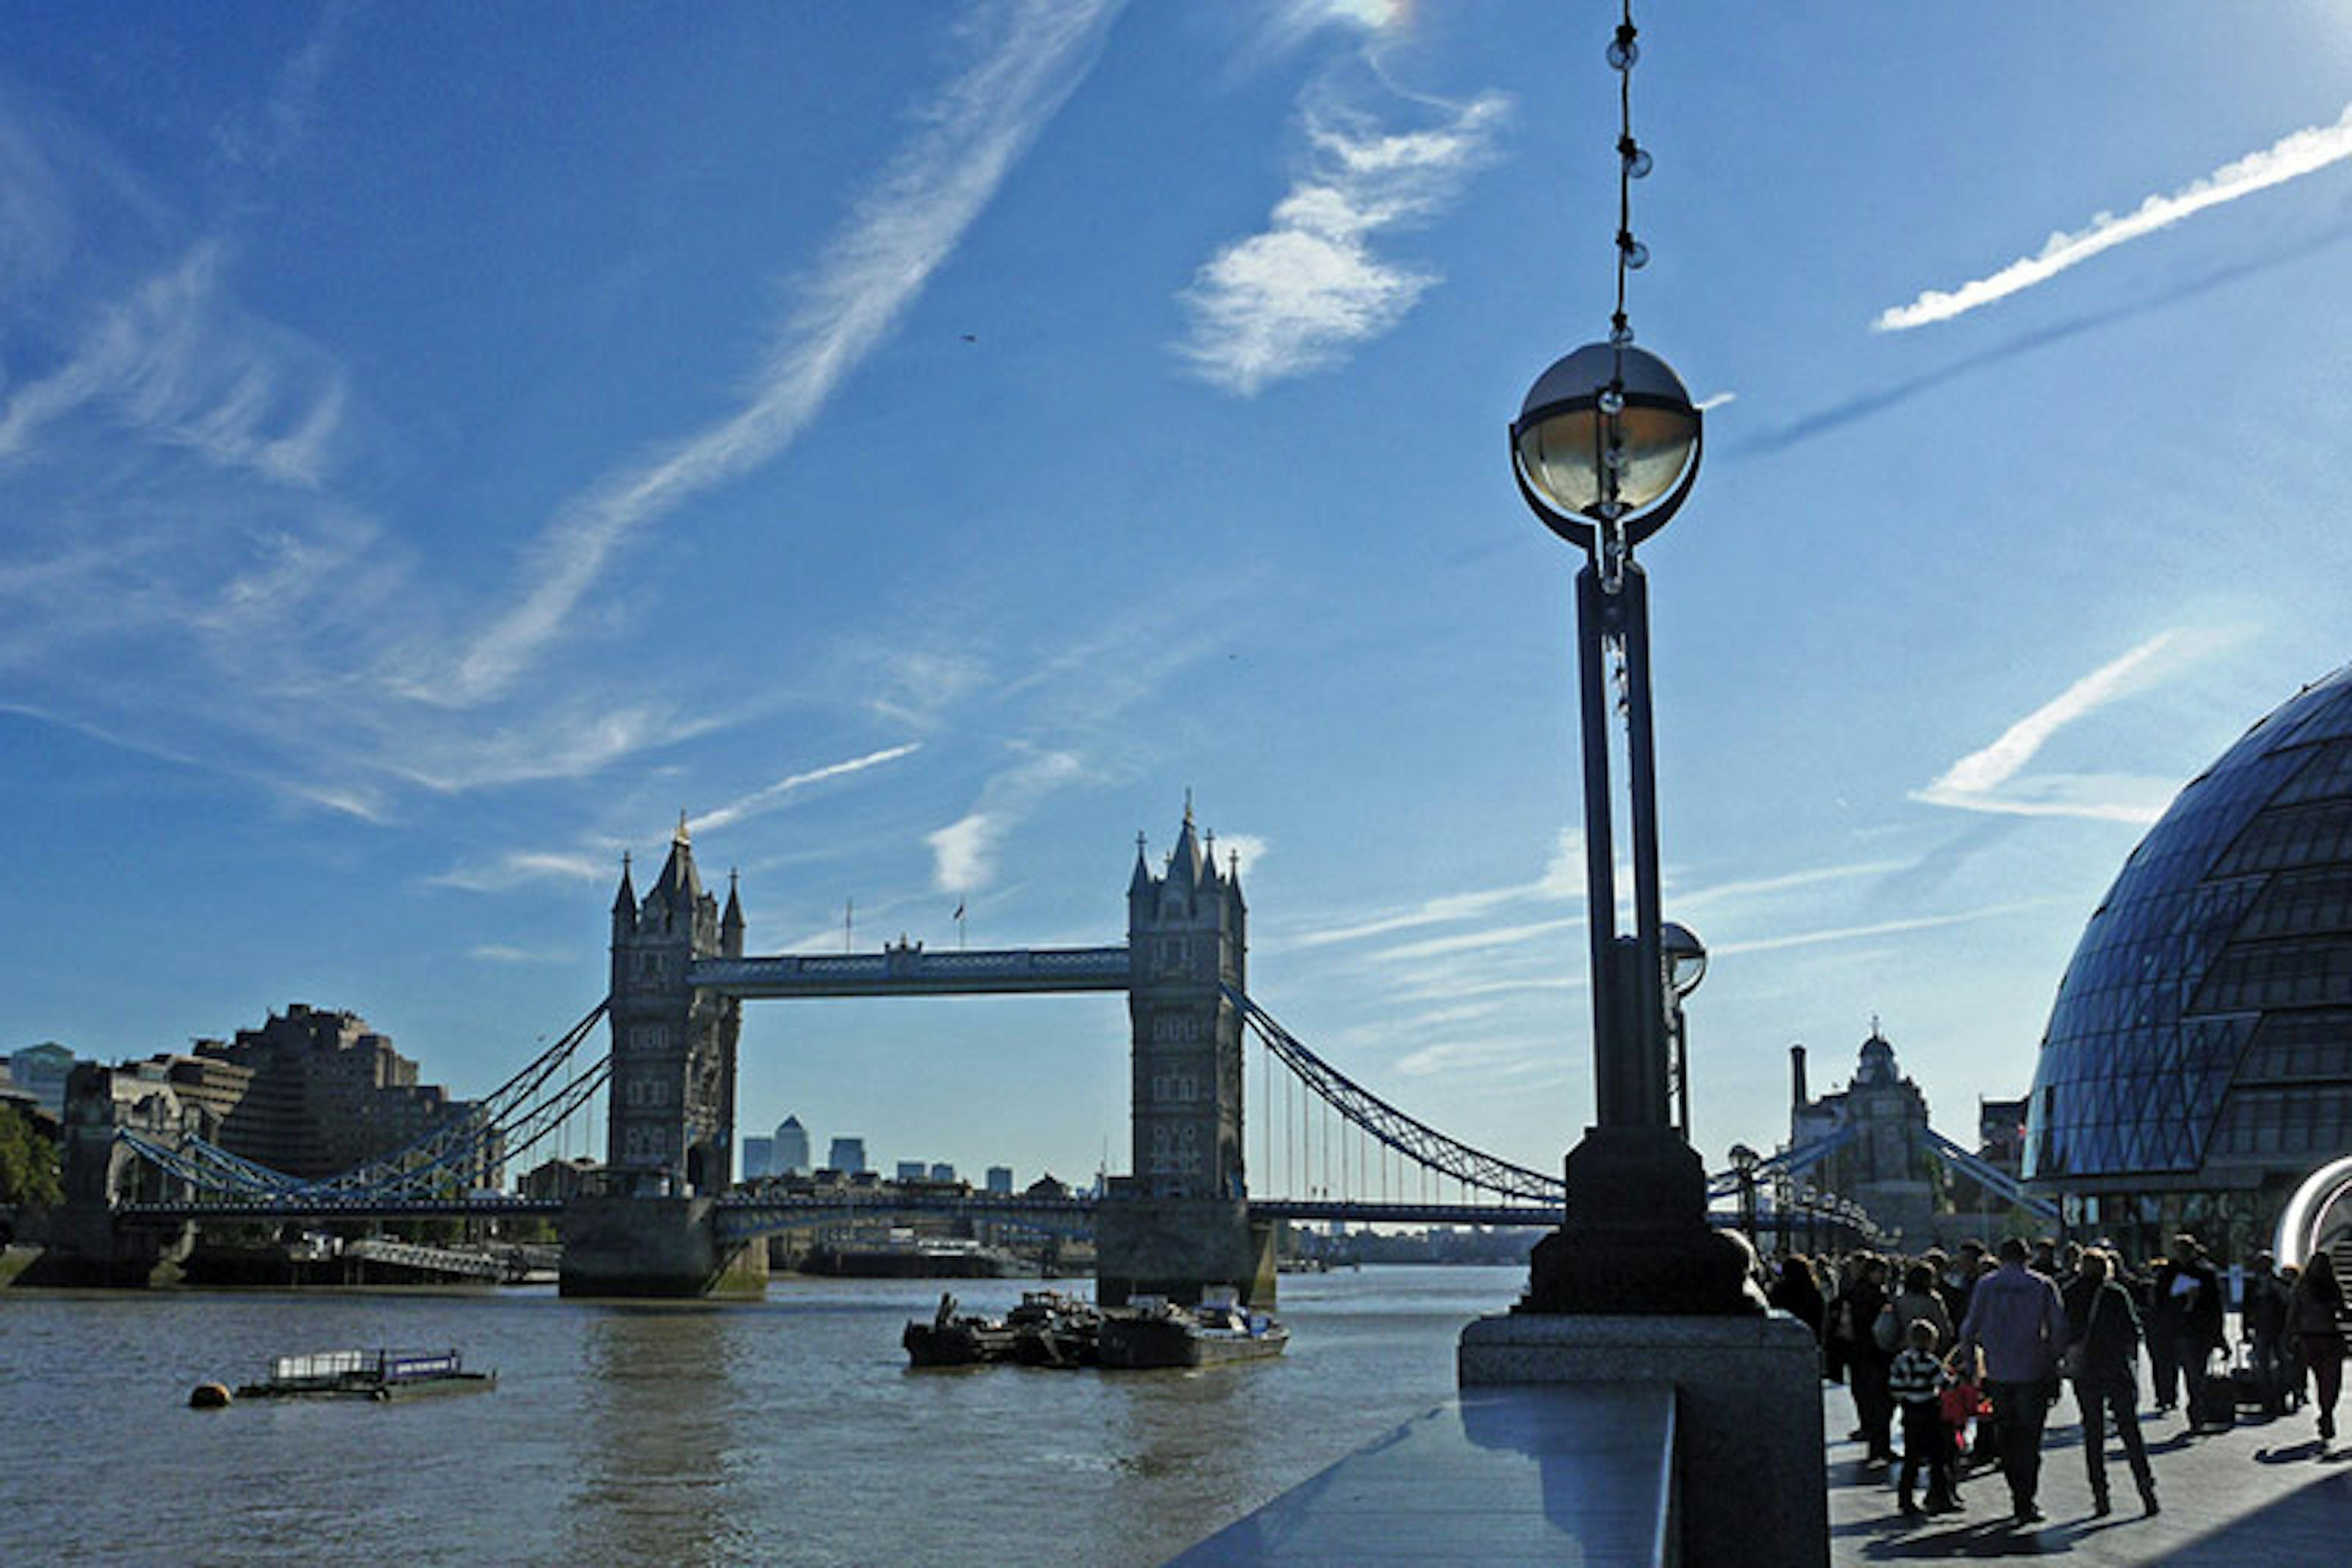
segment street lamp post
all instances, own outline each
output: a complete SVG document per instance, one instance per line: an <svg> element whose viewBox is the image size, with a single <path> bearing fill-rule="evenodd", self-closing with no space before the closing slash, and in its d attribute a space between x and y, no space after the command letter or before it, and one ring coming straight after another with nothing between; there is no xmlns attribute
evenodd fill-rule
<svg viewBox="0 0 2352 1568"><path fill-rule="evenodd" d="M1739 1184L1739 1205L1741 1230L1753 1243L1757 1239L1758 1197L1757 1170L1762 1159L1752 1147L1742 1142L1734 1144L1729 1152L1729 1157Z"/></svg>
<svg viewBox="0 0 2352 1568"><path fill-rule="evenodd" d="M1588 913L1597 1121L1567 1159L1568 1210L1562 1228L1538 1246L1521 1312L1705 1314L1760 1312L1763 1304L1748 1282L1747 1248L1707 1226L1705 1169L1675 1127L1669 1058L1681 1001L1704 970L1704 950L1688 932L1662 921L1646 578L1633 552L1673 517L1694 486L1702 447L1702 418L1680 380L1663 360L1620 338L1582 347L1553 363L1535 383L1510 433L1516 479L1538 521L1586 556L1576 580ZM1622 660L1629 856L1633 883L1633 930L1618 931L1609 660L1612 652Z"/></svg>
<svg viewBox="0 0 2352 1568"><path fill-rule="evenodd" d="M1695 933L1679 922L1667 921L1661 929L1661 960L1667 998L1665 1010L1667 1037L1671 1053L1669 1068L1674 1095L1674 1124L1685 1142L1692 1140L1687 1021L1684 1003L1705 977L1707 961L1706 950Z"/></svg>

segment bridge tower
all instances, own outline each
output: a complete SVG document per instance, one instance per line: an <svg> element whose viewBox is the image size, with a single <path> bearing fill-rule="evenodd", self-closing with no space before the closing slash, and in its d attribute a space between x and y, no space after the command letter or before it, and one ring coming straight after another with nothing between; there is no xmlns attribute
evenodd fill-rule
<svg viewBox="0 0 2352 1568"><path fill-rule="evenodd" d="M690 1295L758 1293L766 1282L764 1246L729 1251L716 1244L714 1202L730 1184L740 1001L691 984L691 965L698 959L742 956L745 922L732 878L724 912L700 882L683 813L658 880L640 901L625 859L613 910L608 1005L613 1067L607 1088L609 1189L572 1200L562 1221L565 1250L562 1290L570 1295Z"/></svg>
<svg viewBox="0 0 2352 1568"><path fill-rule="evenodd" d="M1271 1235L1248 1222L1244 1163L1243 1019L1225 991L1245 992L1246 914L1236 862L1222 871L1196 827L1189 800L1177 841L1160 875L1151 873L1140 839L1129 892L1131 1046L1131 1176L1115 1179L1097 1217L1098 1292L1112 1305L1145 1292L1192 1302L1207 1285L1234 1285L1253 1301L1272 1300Z"/></svg>
<svg viewBox="0 0 2352 1568"><path fill-rule="evenodd" d="M639 902L625 862L613 910L609 1009L614 1067L609 1088L608 1165L627 1190L640 1194L714 1195L727 1189L731 1178L735 1071L740 1004L691 985L688 967L698 958L742 955L743 917L733 882L724 914L699 879L683 814L658 880Z"/></svg>

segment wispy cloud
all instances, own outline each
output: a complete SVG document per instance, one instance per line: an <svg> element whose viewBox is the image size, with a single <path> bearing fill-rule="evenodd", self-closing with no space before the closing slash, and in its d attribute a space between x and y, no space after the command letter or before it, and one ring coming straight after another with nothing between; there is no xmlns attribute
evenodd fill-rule
<svg viewBox="0 0 2352 1568"><path fill-rule="evenodd" d="M781 452L944 262L1051 113L1087 73L1117 4L1004 0L971 14L957 59L971 63L935 100L810 271L735 413L591 482L541 531L513 599L470 621L425 571L396 520L383 523L331 488L362 402L340 362L311 341L246 309L233 286L240 248L233 224L187 237L188 220L57 113L32 122L23 103L0 100L0 299L37 294L21 316L44 350L13 385L0 371L0 475L17 529L0 573L0 677L22 683L45 717L136 750L263 782L293 798L383 822L406 786L445 795L488 784L587 775L730 721L722 713L684 710L673 692L523 679L627 539L698 493ZM255 171L292 155L322 108L345 12L331 8L253 108L223 118L213 148L225 163ZM90 239L124 229L148 236L143 274L116 277ZM964 688L932 667L892 685L935 703ZM800 778L721 809L754 813L815 780Z"/></svg>
<svg viewBox="0 0 2352 1568"><path fill-rule="evenodd" d="M1556 900L1577 895L1583 887L1583 845L1580 832L1563 828L1543 874L1532 881L1434 897L1417 905L1308 931L1282 944L1308 950L1434 925L1475 919L1516 903L1537 900Z"/></svg>
<svg viewBox="0 0 2352 1568"><path fill-rule="evenodd" d="M1710 948L1710 957L1718 958L1831 944L1949 927L2048 907L2063 900L2042 899L2007 902L1978 909L1730 942Z"/></svg>
<svg viewBox="0 0 2352 1568"><path fill-rule="evenodd" d="M1950 290L1926 290L1907 305L1887 308L1872 324L1877 331L1903 331L1946 321L2032 288L2116 246L2150 235L2202 211L2318 171L2352 156L2352 104L2335 123L2296 131L2263 150L2228 163L2176 192L2149 195L2128 215L2099 214L2082 230L2053 234L2040 251Z"/></svg>
<svg viewBox="0 0 2352 1568"><path fill-rule="evenodd" d="M850 651L867 668L859 672L857 679L875 692L868 704L878 717L925 730L938 722L942 713L989 678L988 662L967 649L945 647L912 647L895 638L884 647L862 647Z"/></svg>
<svg viewBox="0 0 2352 1568"><path fill-rule="evenodd" d="M851 775L904 758L920 749L920 742L911 742L871 752L864 755L791 775L693 819L689 826L697 833L715 829L777 809L794 794L813 784Z"/></svg>
<svg viewBox="0 0 2352 1568"><path fill-rule="evenodd" d="M2053 735L2108 704L2148 685L2163 668L2166 656L2187 647L2187 636L2179 629L2160 633L2077 680L2059 696L2012 724L1990 744L1959 759L1912 797L1923 803L1966 810L2020 816L2067 816L2139 823L2152 822L2160 815L2171 787L2163 781L2119 775L2056 774L2021 780L2019 776Z"/></svg>
<svg viewBox="0 0 2352 1568"><path fill-rule="evenodd" d="M479 944L468 950L468 957L479 962L513 965L551 965L571 963L577 955L565 950L532 950L499 944Z"/></svg>
<svg viewBox="0 0 2352 1568"><path fill-rule="evenodd" d="M428 885L474 891L502 891L530 883L549 881L598 882L613 876L613 865L600 853L513 849L479 863L458 866L428 879ZM781 808L795 794L813 785L861 773L919 752L920 743L907 743L794 773L689 821L689 829L698 834L751 819Z"/></svg>
<svg viewBox="0 0 2352 1568"><path fill-rule="evenodd" d="M521 579L531 585L516 605L472 640L450 678L422 682L417 694L471 703L500 693L563 628L579 602L632 537L686 502L776 458L794 441L845 377L863 363L954 250L1036 135L1088 73L1118 0L1015 0L988 15L979 63L943 89L927 127L901 151L832 243L759 369L750 399L731 415L594 482L562 511L528 551Z"/></svg>
<svg viewBox="0 0 2352 1568"><path fill-rule="evenodd" d="M1685 887L1669 886L1666 896L1675 912L1679 913L1833 883L1879 876L1906 868L1913 863L1894 858L1812 868L1772 876Z"/></svg>
<svg viewBox="0 0 2352 1568"><path fill-rule="evenodd" d="M1397 1060L1395 1071L1405 1078L1424 1078L1441 1075L1473 1074L1481 1081L1538 1074L1557 1074L1561 1066L1561 1050L1558 1040L1539 1037L1489 1037L1472 1039L1444 1041L1418 1047Z"/></svg>
<svg viewBox="0 0 2352 1568"><path fill-rule="evenodd" d="M1399 945L1382 951L1381 961L1402 963L1444 957L1450 958L1484 950L1518 948L1537 938L1585 925L1585 917L1580 914L1511 925L1487 928Z"/></svg>
<svg viewBox="0 0 2352 1568"><path fill-rule="evenodd" d="M1327 74L1307 90L1315 101L1302 109L1306 164L1260 231L1228 244L1202 266L1181 298L1191 329L1176 351L1209 383L1247 397L1271 384L1333 364L1356 346L1391 331L1437 279L1435 274L1381 256L1375 246L1391 233L1428 219L1452 202L1471 175L1491 159L1491 142L1508 112L1509 99L1493 92L1459 105L1407 94L1442 118L1432 128L1407 132L1386 131L1366 110L1339 104L1333 78ZM1272 37L1286 43L1337 21L1370 35L1360 55L1380 75L1373 51L1407 15L1402 5L1322 1L1289 5L1276 14Z"/></svg>
<svg viewBox="0 0 2352 1568"><path fill-rule="evenodd" d="M1564 828L1543 874L1532 881L1434 897L1416 905L1310 930L1266 946L1308 951L1430 927L1481 919L1514 906L1581 901L1585 891L1582 834ZM1882 875L1903 868L1909 862L1890 859L1813 867L1773 876L1696 884L1670 877L1665 895L1676 914L1686 914L1839 882ZM1506 946L1532 935L1582 924L1581 914L1570 919L1522 922L1381 950L1382 960L1402 960ZM1621 892L1630 899L1630 872L1621 868Z"/></svg>
<svg viewBox="0 0 2352 1568"><path fill-rule="evenodd" d="M75 226L71 203L64 182L30 128L16 117L12 105L0 101L0 300L57 274L70 254Z"/></svg>
<svg viewBox="0 0 2352 1568"><path fill-rule="evenodd" d="M956 821L926 836L925 841L934 855L934 885L940 891L963 894L981 890L995 875L997 854L1006 834L1054 791L1085 775L1081 759L1063 751L1034 755L988 781L975 807Z"/></svg>
<svg viewBox="0 0 2352 1568"><path fill-rule="evenodd" d="M105 310L64 363L45 376L16 388L0 410L0 462L24 456L41 428L91 404L101 405L135 429L163 443L193 450L217 467L248 468L289 485L314 485L341 416L344 391L340 370L291 335L242 317L219 289L225 247L205 239Z"/></svg>
<svg viewBox="0 0 2352 1568"><path fill-rule="evenodd" d="M1411 9L1407 0L1281 0L1272 7L1269 27L1272 39L1278 44L1292 43L1322 27L1339 26L1377 32L1404 25Z"/></svg>
<svg viewBox="0 0 2352 1568"><path fill-rule="evenodd" d="M428 879L428 885L470 891L502 891L530 883L545 881L601 882L614 875L612 865L584 853L530 851L509 851L481 865L457 867Z"/></svg>
<svg viewBox="0 0 2352 1568"><path fill-rule="evenodd" d="M352 18L354 5L339 3L326 5L312 34L281 68L276 86L255 118L229 118L214 129L213 144L231 164L266 171L285 161L297 148L319 113L324 79L343 30Z"/></svg>

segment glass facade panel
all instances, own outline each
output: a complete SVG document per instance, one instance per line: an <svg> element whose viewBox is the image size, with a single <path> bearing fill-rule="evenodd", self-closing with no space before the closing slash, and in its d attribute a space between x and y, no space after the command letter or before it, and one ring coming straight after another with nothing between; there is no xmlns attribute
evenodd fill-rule
<svg viewBox="0 0 2352 1568"><path fill-rule="evenodd" d="M2218 1160L2239 1164L2227 1186L2263 1181L2263 1164L2301 1170L2317 1154L2352 1148L2352 666L2306 689L2266 717L2186 788L2131 855L2084 932L2053 1008L2029 1104L2024 1164L2027 1177L2066 1192L2077 1183L2115 1194L2134 1178L2160 1178L2167 1188L2209 1185Z"/></svg>

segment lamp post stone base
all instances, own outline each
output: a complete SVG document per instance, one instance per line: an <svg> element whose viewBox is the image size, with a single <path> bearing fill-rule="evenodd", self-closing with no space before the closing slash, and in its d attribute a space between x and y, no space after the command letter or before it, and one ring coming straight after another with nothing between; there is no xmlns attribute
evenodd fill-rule
<svg viewBox="0 0 2352 1568"><path fill-rule="evenodd" d="M1569 1153L1566 1168L1569 1206L1564 1226L1538 1244L1532 1258L1528 1290L1513 1310L1524 1314L1612 1314L1687 1316L1757 1316L1767 1305L1749 1278L1752 1252L1741 1238L1710 1226L1706 1217L1706 1176L1698 1156L1669 1128L1596 1127Z"/></svg>
<svg viewBox="0 0 2352 1568"><path fill-rule="evenodd" d="M1818 1346L1809 1327L1783 1311L1753 1317L1545 1316L1522 1311L1475 1320L1463 1331L1456 1353L1460 1386L1672 1384L1675 1389L1675 1488L1679 1498L1679 1560L1694 1568L1759 1563L1826 1565L1830 1559L1825 1446Z"/></svg>

